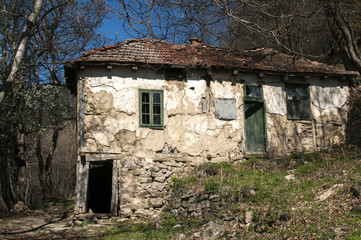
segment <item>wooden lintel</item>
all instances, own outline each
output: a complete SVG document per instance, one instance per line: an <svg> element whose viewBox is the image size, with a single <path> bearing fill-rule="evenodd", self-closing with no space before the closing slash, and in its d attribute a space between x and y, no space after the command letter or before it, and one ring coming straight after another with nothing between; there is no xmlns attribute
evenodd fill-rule
<svg viewBox="0 0 361 240"><path fill-rule="evenodd" d="M85 158L85 161L89 162L94 161L101 161L119 159L120 159L125 157L129 155L128 154L117 152L104 152L90 151L92 152L84 151L80 151L79 155Z"/></svg>
<svg viewBox="0 0 361 240"><path fill-rule="evenodd" d="M165 162L172 161L181 162L186 163L184 162L189 162L189 158L181 156L182 155L178 155L166 154L167 155L157 156L152 160L155 162Z"/></svg>

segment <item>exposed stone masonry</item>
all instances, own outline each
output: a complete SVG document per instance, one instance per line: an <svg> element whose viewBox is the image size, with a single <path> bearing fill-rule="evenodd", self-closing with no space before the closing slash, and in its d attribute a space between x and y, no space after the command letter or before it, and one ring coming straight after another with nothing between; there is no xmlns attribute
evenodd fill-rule
<svg viewBox="0 0 361 240"><path fill-rule="evenodd" d="M147 162L144 158L128 157L119 161L119 178L120 206L119 215L122 217L155 217L159 215L169 199L169 194L171 189L173 176L181 176L189 170L191 166L184 159L180 159L169 157L169 159L163 159L159 158L152 162Z"/></svg>

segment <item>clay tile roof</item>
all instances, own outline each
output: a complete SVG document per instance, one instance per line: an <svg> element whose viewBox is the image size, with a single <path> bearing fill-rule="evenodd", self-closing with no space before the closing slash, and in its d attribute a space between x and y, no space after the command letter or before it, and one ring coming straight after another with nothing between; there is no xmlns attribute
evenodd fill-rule
<svg viewBox="0 0 361 240"><path fill-rule="evenodd" d="M232 50L214 47L200 45L196 46L186 44L178 45L162 41L151 39L136 39L129 40L112 45L94 49L88 52L84 53L81 57L70 62L71 64L84 63L135 63L173 65L188 67L218 67L233 68L247 70L256 70L281 73L313 73L333 75L345 75L353 77L359 76L357 72L347 71L346 70L322 63L290 55L284 54L272 49L240 50Z"/></svg>

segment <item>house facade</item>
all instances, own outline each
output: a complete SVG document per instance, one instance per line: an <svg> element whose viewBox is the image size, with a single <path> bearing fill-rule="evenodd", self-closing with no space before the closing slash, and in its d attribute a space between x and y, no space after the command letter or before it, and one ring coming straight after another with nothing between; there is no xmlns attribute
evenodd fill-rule
<svg viewBox="0 0 361 240"><path fill-rule="evenodd" d="M78 146L77 199L75 209L77 213L106 213L127 217L157 217L166 203L172 177L181 175L200 163L218 161L240 161L253 156L279 157L302 151L317 151L345 141L345 132L349 102L350 82L359 74L320 63L266 49L235 51L202 45L199 40L193 40L193 44L178 45L150 39L135 39L93 50L64 65L69 88L76 92L78 101Z"/></svg>

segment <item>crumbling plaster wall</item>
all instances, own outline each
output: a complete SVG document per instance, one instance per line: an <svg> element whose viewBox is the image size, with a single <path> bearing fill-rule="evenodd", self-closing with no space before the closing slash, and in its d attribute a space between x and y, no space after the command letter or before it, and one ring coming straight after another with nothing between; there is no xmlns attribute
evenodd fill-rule
<svg viewBox="0 0 361 240"><path fill-rule="evenodd" d="M157 154L170 151L200 162L211 156L215 160L224 160L241 159L244 153L244 129L243 88L244 83L253 83L260 82L256 75L244 74L235 76L228 72L213 71L211 78L207 84L204 70L187 70L187 81L170 80L166 81L164 73L158 73L152 69L141 68L135 71L125 67L118 67L108 71L103 68L87 69L79 74L84 88L84 103L85 107L84 124L84 151L98 151L125 152L135 156L153 159ZM298 151L311 151L318 150L343 141L348 108L347 100L349 95L349 87L345 84L336 79L321 80L318 76L307 80L294 78L288 82L301 83L310 83L309 87L313 120L287 120L285 84L278 76L271 77L267 76L262 81L266 115L267 137L268 151L281 155ZM164 89L164 130L144 128L139 128L138 93L139 89ZM231 98L236 99L237 119L231 120L222 120L214 117L213 98Z"/></svg>
<svg viewBox="0 0 361 240"><path fill-rule="evenodd" d="M294 83L309 83L310 102L313 120L287 120L287 112L285 84L277 79L271 80L263 86L266 109L267 133L270 154L276 153L281 154L304 151L317 151L329 147L333 144L339 144L345 140L345 130L347 119L349 93L350 89L346 82L340 82L337 78L333 79L321 80L318 76L307 80L297 79L297 78L289 82Z"/></svg>

